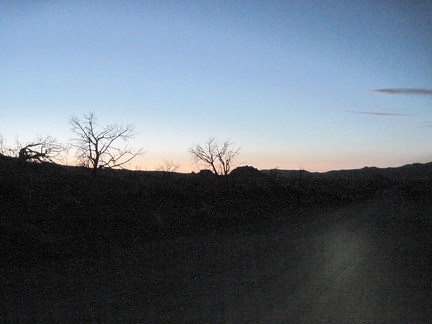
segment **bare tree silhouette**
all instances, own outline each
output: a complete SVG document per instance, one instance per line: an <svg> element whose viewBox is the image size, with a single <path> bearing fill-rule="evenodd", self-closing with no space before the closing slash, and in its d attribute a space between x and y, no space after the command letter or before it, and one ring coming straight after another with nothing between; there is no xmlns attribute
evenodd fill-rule
<svg viewBox="0 0 432 324"><path fill-rule="evenodd" d="M7 147L7 143L4 137L0 134L0 155L7 155L8 148Z"/></svg>
<svg viewBox="0 0 432 324"><path fill-rule="evenodd" d="M128 141L132 139L136 136L133 125L129 124L125 126L114 124L101 127L97 124L97 120L93 112L89 112L82 120L75 116L71 116L70 123L72 127L72 131L77 137L72 139L73 143L72 146L77 150L76 154L82 166L91 167L94 175L97 175L97 170L101 168L122 168L134 158L143 153L143 149L134 150L128 147ZM127 142L122 149L118 144L119 141Z"/></svg>
<svg viewBox="0 0 432 324"><path fill-rule="evenodd" d="M180 165L181 164L177 164L171 160L168 160L164 159L164 163L160 165L156 168L156 171L174 172L175 172L179 169Z"/></svg>
<svg viewBox="0 0 432 324"><path fill-rule="evenodd" d="M68 145L62 144L57 142L56 139L50 136L46 136L45 138L38 136L36 140L22 144L18 139L16 142L16 147L12 148L7 146L6 141L3 137L0 136L0 154L18 158L18 162L29 162L27 161L42 163L42 162L57 163L62 163L68 150Z"/></svg>
<svg viewBox="0 0 432 324"><path fill-rule="evenodd" d="M188 150L196 164L201 162L208 166L212 170L214 174L219 175L226 175L230 172L235 160L240 153L240 147L234 147L234 144L226 140L222 143L220 143L214 138L209 138L203 146L199 145L195 145L191 146Z"/></svg>

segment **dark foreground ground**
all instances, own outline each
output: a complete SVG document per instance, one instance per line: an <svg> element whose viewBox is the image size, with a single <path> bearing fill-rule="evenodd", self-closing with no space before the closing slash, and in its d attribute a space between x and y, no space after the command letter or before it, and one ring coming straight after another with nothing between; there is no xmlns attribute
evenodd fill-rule
<svg viewBox="0 0 432 324"><path fill-rule="evenodd" d="M114 249L105 255L28 263L18 263L0 268L0 323L28 322L39 323L57 322L106 323L304 323L324 322L345 323L428 323L432 317L432 290L431 205L426 201L413 201L399 198L397 191L390 191L367 201L340 207L319 208L280 212L280 217L225 232L210 232L203 235L196 234L150 241L133 248L127 247ZM287 224L285 213L297 213Z"/></svg>

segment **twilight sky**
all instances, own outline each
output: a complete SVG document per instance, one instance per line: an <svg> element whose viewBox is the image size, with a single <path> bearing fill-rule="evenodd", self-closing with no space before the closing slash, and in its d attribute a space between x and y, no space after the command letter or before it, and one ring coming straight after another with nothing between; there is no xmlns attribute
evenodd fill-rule
<svg viewBox="0 0 432 324"><path fill-rule="evenodd" d="M0 5L0 134L12 144L17 136L22 143L40 136L50 135L66 143L72 136L68 122L70 115L82 116L93 110L101 124L134 124L138 135L132 146L143 147L148 152L130 166L152 171L166 159L180 163L182 173L196 170L187 152L189 146L205 142L210 137L229 139L243 149L238 162L259 168L304 169L311 171L358 168L369 166L387 167L432 160L432 1L253 1L96 1L23 1L1 0Z"/></svg>

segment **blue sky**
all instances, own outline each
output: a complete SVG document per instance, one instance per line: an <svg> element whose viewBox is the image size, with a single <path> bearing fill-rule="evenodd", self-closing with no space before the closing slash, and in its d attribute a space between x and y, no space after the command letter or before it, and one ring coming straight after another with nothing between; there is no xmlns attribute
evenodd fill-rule
<svg viewBox="0 0 432 324"><path fill-rule="evenodd" d="M138 135L132 145L143 148L148 152L130 166L152 171L166 159L181 164L180 171L188 172L195 169L187 151L192 144L203 143L210 137L229 139L243 149L238 162L259 168L304 169L318 171L376 166L384 167L432 161L432 4L427 1L124 1L79 1L0 1L0 134L12 143L17 136L22 143L33 139L38 135L51 135L66 143L72 136L68 120L71 115L82 116L90 111L95 113L100 123L134 124Z"/></svg>

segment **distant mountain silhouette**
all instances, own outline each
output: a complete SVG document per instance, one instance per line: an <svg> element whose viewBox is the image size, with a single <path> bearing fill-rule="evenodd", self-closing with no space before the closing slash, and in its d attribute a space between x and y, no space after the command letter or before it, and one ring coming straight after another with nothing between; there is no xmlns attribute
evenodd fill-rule
<svg viewBox="0 0 432 324"><path fill-rule="evenodd" d="M316 172L310 172L303 170L261 170L264 174L275 175L288 178L309 177L324 179L358 180L386 179L400 181L417 181L432 180L432 162L423 164L419 163L410 164L399 167L380 168L374 167L365 167L361 169L343 170L335 170L322 173Z"/></svg>

